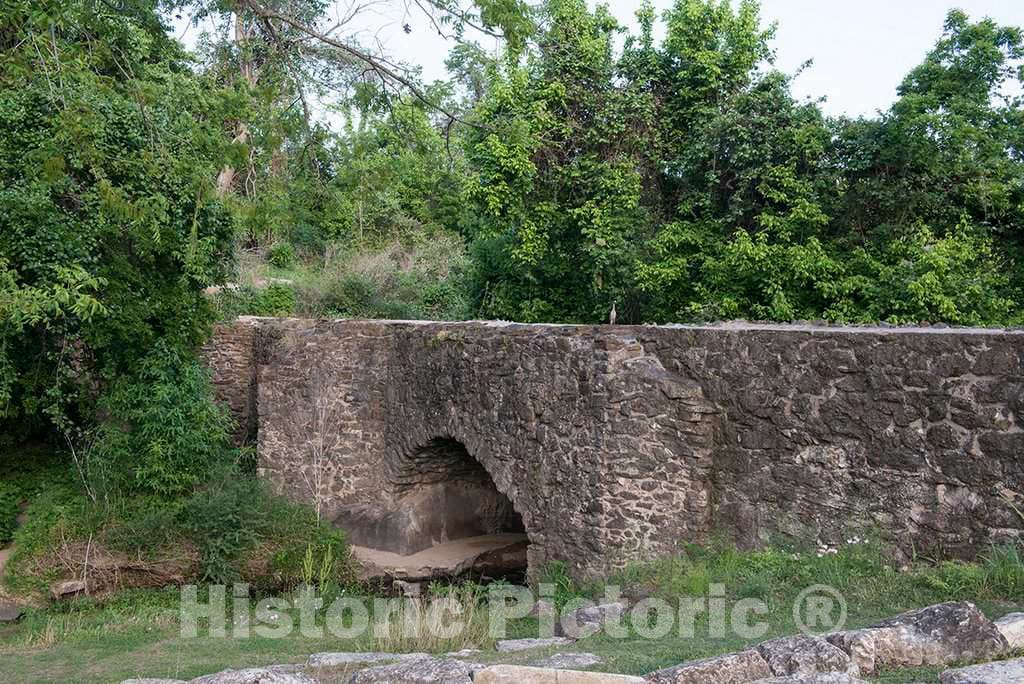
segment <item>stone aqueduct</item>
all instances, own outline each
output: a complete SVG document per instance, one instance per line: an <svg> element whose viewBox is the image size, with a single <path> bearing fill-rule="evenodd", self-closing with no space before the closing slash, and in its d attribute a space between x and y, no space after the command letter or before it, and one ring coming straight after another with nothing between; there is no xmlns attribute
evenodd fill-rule
<svg viewBox="0 0 1024 684"><path fill-rule="evenodd" d="M405 554L446 538L521 526L529 536L528 561L533 572L552 559L564 560L576 576L600 576L634 559L670 554L682 543L724 534L745 548L783 540L836 543L854 533L877 532L900 549L930 556L970 556L986 545L1012 539L1024 531L1024 331L750 325L639 327L526 325L482 322L440 323L243 318L219 328L205 352L218 392L239 422L239 440L257 444L260 471L280 493L320 504L326 516L349 528L356 542Z"/></svg>

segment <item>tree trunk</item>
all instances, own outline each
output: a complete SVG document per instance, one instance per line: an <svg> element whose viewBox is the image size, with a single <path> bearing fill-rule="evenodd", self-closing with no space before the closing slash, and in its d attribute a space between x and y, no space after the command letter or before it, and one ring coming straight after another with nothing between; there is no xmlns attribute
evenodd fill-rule
<svg viewBox="0 0 1024 684"><path fill-rule="evenodd" d="M256 75L254 66L245 53L249 33L240 7L235 11L235 43L238 50L240 63L240 73L250 87L254 87L256 83ZM235 168L226 164L217 175L217 192L223 196L232 191L237 173ZM249 132L244 121L235 121L235 135L232 140L232 144L246 144L249 140Z"/></svg>

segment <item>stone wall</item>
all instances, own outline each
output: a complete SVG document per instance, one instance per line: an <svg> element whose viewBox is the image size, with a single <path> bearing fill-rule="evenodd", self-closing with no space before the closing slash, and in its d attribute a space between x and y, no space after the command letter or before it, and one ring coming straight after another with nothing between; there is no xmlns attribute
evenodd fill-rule
<svg viewBox="0 0 1024 684"><path fill-rule="evenodd" d="M334 519L383 516L399 508L411 456L436 439L458 441L483 466L520 515L530 539L529 562L534 571L550 559L565 559L576 576L602 575L632 559L669 554L682 542L700 541L722 531L745 547L783 540L832 543L876 530L902 550L960 558L1021 533L1024 496L1024 332L961 329L849 328L756 325L649 327L244 319L219 329L207 352L218 389L243 427L241 436L257 437L260 471L281 493L316 502Z"/></svg>

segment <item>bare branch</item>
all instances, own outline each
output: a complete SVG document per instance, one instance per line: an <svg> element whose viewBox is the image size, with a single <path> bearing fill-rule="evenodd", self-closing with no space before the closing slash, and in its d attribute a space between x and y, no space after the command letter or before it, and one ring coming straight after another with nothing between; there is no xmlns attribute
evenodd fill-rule
<svg viewBox="0 0 1024 684"><path fill-rule="evenodd" d="M266 20L276 20L320 41L369 66L381 78L382 83L400 86L409 91L415 98L428 107L442 114L452 121L480 128L487 128L478 123L468 121L429 98L419 85L410 78L402 74L399 68L382 57L371 53L322 32L290 16L261 5L254 0L245 0L247 6L260 17Z"/></svg>

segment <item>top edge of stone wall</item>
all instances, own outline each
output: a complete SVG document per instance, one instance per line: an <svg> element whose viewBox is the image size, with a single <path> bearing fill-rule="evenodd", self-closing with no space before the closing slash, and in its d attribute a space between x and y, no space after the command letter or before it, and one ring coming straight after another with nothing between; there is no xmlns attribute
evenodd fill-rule
<svg viewBox="0 0 1024 684"><path fill-rule="evenodd" d="M339 318L296 318L249 316L240 316L236 322L247 325L277 324L304 325L331 324L352 324L415 327L436 326L478 328L497 328L549 330L569 329L580 331L594 330L627 333L656 329L671 330L714 330L739 332L758 331L863 334L881 335L892 334L910 334L933 335L949 334L962 335L997 336L1007 335L1024 336L1024 328L993 327L989 328L950 326L945 324L904 326L882 324L868 325L838 325L821 322L773 323L738 320L705 324L623 325L548 323L522 323L494 320L442 321Z"/></svg>

